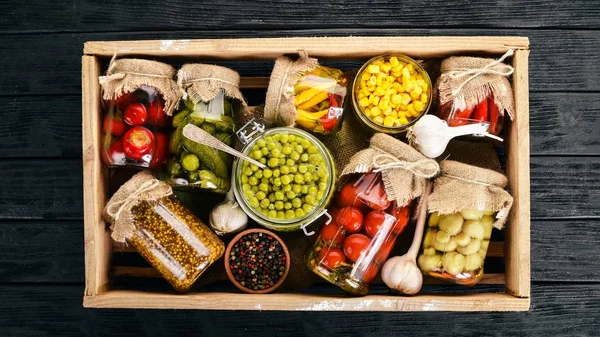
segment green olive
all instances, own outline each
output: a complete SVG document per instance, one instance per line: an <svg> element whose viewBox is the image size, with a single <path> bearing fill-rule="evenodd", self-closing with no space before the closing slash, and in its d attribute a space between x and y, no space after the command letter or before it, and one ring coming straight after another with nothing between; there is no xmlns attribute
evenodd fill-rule
<svg viewBox="0 0 600 337"><path fill-rule="evenodd" d="M444 231L450 235L456 235L461 231L464 219L462 217L459 213L455 213L447 215L440 219L439 224L439 228Z"/></svg>

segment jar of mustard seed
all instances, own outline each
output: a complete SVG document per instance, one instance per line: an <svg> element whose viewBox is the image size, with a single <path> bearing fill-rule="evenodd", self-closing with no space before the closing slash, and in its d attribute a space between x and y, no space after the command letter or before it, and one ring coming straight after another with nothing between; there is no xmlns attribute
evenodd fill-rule
<svg viewBox="0 0 600 337"><path fill-rule="evenodd" d="M132 245L171 285L177 292L187 292L198 278L217 260L223 255L225 247L223 242L173 195L171 187L165 183L155 179L151 173L144 171L135 175L116 192L107 204L104 210L104 218L111 223L112 237L116 242L126 242Z"/></svg>

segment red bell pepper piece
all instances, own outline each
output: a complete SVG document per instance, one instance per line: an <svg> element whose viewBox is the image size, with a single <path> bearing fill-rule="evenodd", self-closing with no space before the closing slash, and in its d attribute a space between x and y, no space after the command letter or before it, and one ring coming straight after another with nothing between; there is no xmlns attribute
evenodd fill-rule
<svg viewBox="0 0 600 337"><path fill-rule="evenodd" d="M459 110L455 112L451 119L449 121L449 125L454 127L455 126L459 126L467 124L467 119L471 118L470 117L473 112L474 108L470 108L470 109Z"/></svg>
<svg viewBox="0 0 600 337"><path fill-rule="evenodd" d="M151 167L156 167L162 164L166 163L167 159L169 143L169 137L165 134L157 131L154 135L155 141L155 145L151 161L149 165Z"/></svg>
<svg viewBox="0 0 600 337"><path fill-rule="evenodd" d="M138 126L144 124L148 118L148 114L145 106L141 103L133 103L135 104L130 104L127 108L124 113L124 119L127 124L134 126Z"/></svg>
<svg viewBox="0 0 600 337"><path fill-rule="evenodd" d="M503 119L499 112L498 106L495 103L492 96L488 98L489 114L489 118L490 124L489 131L490 133L495 135L499 135L502 129L502 123Z"/></svg>
<svg viewBox="0 0 600 337"><path fill-rule="evenodd" d="M488 116L488 98L486 98L476 106L476 107L473 114L473 119L479 121L488 121L489 117Z"/></svg>
<svg viewBox="0 0 600 337"><path fill-rule="evenodd" d="M122 138L124 154L129 158L135 160L143 160L146 155L150 154L154 147L154 136L151 131L146 128L140 126L136 126L128 130Z"/></svg>
<svg viewBox="0 0 600 337"><path fill-rule="evenodd" d="M122 118L118 116L113 116L111 117L110 118L108 114L104 119L103 124L103 132L107 134L109 133L113 135L114 136L121 136L125 131L125 125Z"/></svg>

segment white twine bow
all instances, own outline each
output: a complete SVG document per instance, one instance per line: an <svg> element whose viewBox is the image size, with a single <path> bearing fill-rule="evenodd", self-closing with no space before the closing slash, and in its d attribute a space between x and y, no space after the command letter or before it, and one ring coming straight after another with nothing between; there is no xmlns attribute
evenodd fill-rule
<svg viewBox="0 0 600 337"><path fill-rule="evenodd" d="M135 202L142 193L148 192L157 187L161 182L157 179L151 179L141 184L139 188L124 199L110 204L106 211L109 216L113 218L113 221L117 221L119 219L122 212L130 203ZM119 208L114 212L112 211L115 207Z"/></svg>
<svg viewBox="0 0 600 337"><path fill-rule="evenodd" d="M436 161L429 159L425 159L413 162L403 161L389 154L380 154L375 156L372 163L374 169L373 171L377 173L385 170L398 168L406 170L411 172L415 175L422 178L428 179L436 176L439 171L439 166Z"/></svg>
<svg viewBox="0 0 600 337"><path fill-rule="evenodd" d="M454 70L447 73L450 78L455 79L461 78L465 76L472 75L465 80L456 88L452 91L452 95L455 96L459 93L466 84L478 76L485 74L489 74L503 76L509 76L514 73L514 68L512 66L502 63L505 59L513 55L515 50L510 49L499 59L491 62L485 66L481 68L471 69L466 69Z"/></svg>

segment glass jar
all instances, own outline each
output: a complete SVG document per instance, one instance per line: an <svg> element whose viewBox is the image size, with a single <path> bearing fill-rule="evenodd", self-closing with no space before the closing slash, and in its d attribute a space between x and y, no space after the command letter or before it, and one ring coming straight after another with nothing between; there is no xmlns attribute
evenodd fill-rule
<svg viewBox="0 0 600 337"><path fill-rule="evenodd" d="M333 220L321 228L319 237L307 256L307 265L315 273L331 283L352 294L359 295L364 295L368 293L369 285L376 277L395 245L397 236L403 231L408 222L410 210L410 204L400 207L394 202L388 201L380 173L368 173L361 176L344 184L338 193L335 200L336 206L330 210Z"/></svg>
<svg viewBox="0 0 600 337"><path fill-rule="evenodd" d="M236 160L233 167L233 187L235 196L243 210L256 222L274 231L291 231L303 229L306 235L313 235L305 229L312 222L327 213L326 207L334 191L336 168L330 152L318 139L303 130L287 127L282 127L265 130L262 124L251 121L237 133L244 145L242 152L267 166L264 170L246 161Z"/></svg>
<svg viewBox="0 0 600 337"><path fill-rule="evenodd" d="M171 135L169 146L170 158L167 165L167 183L173 186L205 189L225 194L230 188L230 172L233 159L229 154L192 141L183 136L183 128L188 124L196 125L231 147L234 141L234 117L240 110L239 102L224 95L223 89L217 96L208 102L201 101L196 105L190 100L185 100L185 107L174 116L172 124L176 128Z"/></svg>
<svg viewBox="0 0 600 337"><path fill-rule="evenodd" d="M187 292L194 283L208 268L212 264L223 255L225 247L223 242L173 195L170 195L152 203L143 201L132 207L131 211L134 224L136 228L132 236L128 241L178 292Z"/></svg>
<svg viewBox="0 0 600 337"><path fill-rule="evenodd" d="M496 217L496 213L491 211L477 210L468 210L446 215L440 215L436 212L429 214L428 225L425 231L421 251L418 257L418 266L424 274L435 278L463 285L471 286L477 284L483 276L483 267L493 227Z"/></svg>
<svg viewBox="0 0 600 337"><path fill-rule="evenodd" d="M431 105L431 80L427 72L413 59L404 55L383 55L372 58L361 67L354 80L353 87L353 104L356 115L363 125L372 131L390 134L399 134L404 132L411 126L423 115L427 113Z"/></svg>
<svg viewBox="0 0 600 337"><path fill-rule="evenodd" d="M489 123L488 132L494 135L499 135L502 130L504 119L503 115L499 113L498 107L494 102L493 94L490 94L487 98L483 99L480 103L471 108L467 108L465 103L463 100L457 99L451 100L444 104L438 106L438 117L446 121L450 127L485 122Z"/></svg>
<svg viewBox="0 0 600 337"><path fill-rule="evenodd" d="M141 86L132 92L123 94L114 100L103 102L104 114L102 125L102 158L104 163L109 166L122 166L147 167L154 168L166 163L168 153L169 139L165 130L170 123L170 117L165 114L164 109L165 101L156 88L145 86Z"/></svg>
<svg viewBox="0 0 600 337"><path fill-rule="evenodd" d="M348 79L341 70L322 66L317 66L314 70L303 76L294 86L294 102L298 115L295 121L296 126L312 133L328 135L338 131L342 123L344 103L348 83Z"/></svg>

